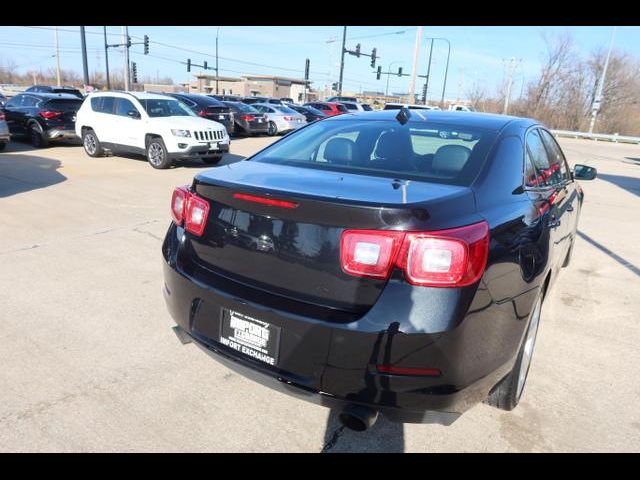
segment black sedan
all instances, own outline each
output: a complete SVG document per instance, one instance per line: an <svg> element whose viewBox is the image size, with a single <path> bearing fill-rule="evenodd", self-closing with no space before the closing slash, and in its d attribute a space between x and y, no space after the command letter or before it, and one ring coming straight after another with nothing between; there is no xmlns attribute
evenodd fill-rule
<svg viewBox="0 0 640 480"><path fill-rule="evenodd" d="M12 135L27 137L35 148L47 147L50 141L65 140L78 141L75 131L75 122L76 114L83 102L74 95L63 93L21 93L11 98L3 107L3 112L10 131Z"/></svg>
<svg viewBox="0 0 640 480"><path fill-rule="evenodd" d="M166 93L166 95L173 97L187 105L194 113L204 118L218 122L225 126L229 135L232 135L234 131L234 121L229 107L212 97L207 95L201 94L171 93Z"/></svg>
<svg viewBox="0 0 640 480"><path fill-rule="evenodd" d="M325 118L328 116L323 112L313 107L309 106L303 106L291 104L288 107L304 115L307 121L307 122L311 122Z"/></svg>
<svg viewBox="0 0 640 480"><path fill-rule="evenodd" d="M358 431L368 428L380 412L393 421L452 423L460 414L481 401L511 411L521 398L535 343L542 306L560 270L569 265L584 195L575 178L594 179L596 170L580 165L572 173L557 142L545 127L530 119L475 113L401 111L351 113L314 122L286 136L242 162L199 173L190 186L175 189L171 204L173 219L163 243L165 298L180 340L193 343L230 368L281 391L339 410L342 423Z"/></svg>
<svg viewBox="0 0 640 480"><path fill-rule="evenodd" d="M260 112L252 106L241 102L236 102L226 101L222 102L229 107L233 113L233 116L235 124L235 132L238 134L250 135L267 134L269 129L269 123L266 119L264 113Z"/></svg>

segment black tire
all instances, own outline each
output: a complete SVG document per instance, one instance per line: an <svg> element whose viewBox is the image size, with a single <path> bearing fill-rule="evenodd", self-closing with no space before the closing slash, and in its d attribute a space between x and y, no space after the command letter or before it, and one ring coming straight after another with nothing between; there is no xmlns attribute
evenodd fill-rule
<svg viewBox="0 0 640 480"><path fill-rule="evenodd" d="M543 301L543 293L541 292L537 299L529 319L526 333L513 368L491 391L485 402L490 405L503 410L510 411L514 409L521 399L530 366L536 339L540 318Z"/></svg>
<svg viewBox="0 0 640 480"><path fill-rule="evenodd" d="M277 126L273 121L269 121L268 127L269 125L269 127L267 132L268 136L273 136L277 135L278 131Z"/></svg>
<svg viewBox="0 0 640 480"><path fill-rule="evenodd" d="M87 154L91 157L99 157L104 154L104 150L95 132L91 129L85 129L82 134L82 140L84 149Z"/></svg>
<svg viewBox="0 0 640 480"><path fill-rule="evenodd" d="M202 160L205 164L210 165L214 165L218 163L222 159L222 155L218 155L218 156L207 157L203 157Z"/></svg>
<svg viewBox="0 0 640 480"><path fill-rule="evenodd" d="M37 125L33 124L29 128L29 135L30 141L33 147L38 148L46 148L49 144L48 139L45 138L41 129Z"/></svg>
<svg viewBox="0 0 640 480"><path fill-rule="evenodd" d="M167 149L161 137L154 137L147 141L147 159L152 167L158 169L167 169L172 165L172 161L168 154Z"/></svg>
<svg viewBox="0 0 640 480"><path fill-rule="evenodd" d="M0 142L0 151L3 151L5 148L7 144L8 143L2 142Z"/></svg>

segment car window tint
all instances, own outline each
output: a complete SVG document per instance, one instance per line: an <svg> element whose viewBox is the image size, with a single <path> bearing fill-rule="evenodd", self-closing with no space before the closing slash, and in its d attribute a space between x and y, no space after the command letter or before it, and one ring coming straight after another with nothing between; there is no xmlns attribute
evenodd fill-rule
<svg viewBox="0 0 640 480"><path fill-rule="evenodd" d="M470 127L457 127L453 129L448 125L425 123L401 126L396 120L364 122L358 120L346 119L340 121L315 123L286 137L254 156L253 161L362 174L459 185L470 185L477 175L496 136L496 132Z"/></svg>
<svg viewBox="0 0 640 480"><path fill-rule="evenodd" d="M115 114L121 116L128 116L128 112L134 110L132 111L137 111L133 103L128 99L122 98L118 98L116 103L116 107Z"/></svg>
<svg viewBox="0 0 640 480"><path fill-rule="evenodd" d="M356 110L358 109L356 105L354 104L342 104L349 110Z"/></svg>
<svg viewBox="0 0 640 480"><path fill-rule="evenodd" d="M540 182L544 183L542 178L539 174L532 162L528 149L527 148L525 152L524 165L524 182L525 186L533 188L540 186Z"/></svg>
<svg viewBox="0 0 640 480"><path fill-rule="evenodd" d="M106 96L101 98L103 98L103 100L101 106L101 110L100 110L102 113L113 114L115 102L115 97Z"/></svg>
<svg viewBox="0 0 640 480"><path fill-rule="evenodd" d="M102 107L102 102L104 97L92 97L90 100L91 109L95 112L100 112Z"/></svg>
<svg viewBox="0 0 640 480"><path fill-rule="evenodd" d="M34 107L39 103L40 99L33 97L29 95L25 95L22 101L22 107L26 107L29 108Z"/></svg>
<svg viewBox="0 0 640 480"><path fill-rule="evenodd" d="M526 142L528 151L532 162L543 178L543 184L552 185L558 180L553 175L553 169L548 156L546 148L538 132L538 129L534 129L528 133Z"/></svg>
<svg viewBox="0 0 640 480"><path fill-rule="evenodd" d="M14 108L18 108L21 106L22 98L24 96L19 95L10 99L5 105L5 107Z"/></svg>
<svg viewBox="0 0 640 480"><path fill-rule="evenodd" d="M547 148L549 158L552 166L558 169L559 181L566 181L570 180L570 176L565 157L555 139L549 132L543 129L539 129L539 131Z"/></svg>

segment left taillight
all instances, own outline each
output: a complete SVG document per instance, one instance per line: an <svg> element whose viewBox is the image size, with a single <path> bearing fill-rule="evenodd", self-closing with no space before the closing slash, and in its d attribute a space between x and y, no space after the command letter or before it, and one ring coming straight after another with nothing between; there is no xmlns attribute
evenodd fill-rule
<svg viewBox="0 0 640 480"><path fill-rule="evenodd" d="M3 112L2 114L0 111L0 121L4 121L5 120L5 116Z"/></svg>
<svg viewBox="0 0 640 480"><path fill-rule="evenodd" d="M204 199L189 191L187 187L176 187L173 193L171 203L171 211L174 222L179 226L184 226L185 230L197 236L201 236L204 231L209 211L209 203Z"/></svg>
<svg viewBox="0 0 640 480"><path fill-rule="evenodd" d="M437 287L461 287L471 285L479 280L485 269L488 255L489 229L486 221L471 225L452 229L430 232L411 232L364 230L344 230L341 239L341 265L344 272L352 275L387 279L395 266L403 270L406 281L414 285Z"/></svg>
<svg viewBox="0 0 640 480"><path fill-rule="evenodd" d="M49 119L57 118L63 114L63 112L51 111L43 111L38 114L43 118L48 120Z"/></svg>

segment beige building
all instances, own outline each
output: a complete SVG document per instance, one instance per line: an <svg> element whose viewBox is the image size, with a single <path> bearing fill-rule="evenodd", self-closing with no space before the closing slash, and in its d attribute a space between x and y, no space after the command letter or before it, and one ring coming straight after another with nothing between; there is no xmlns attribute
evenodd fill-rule
<svg viewBox="0 0 640 480"><path fill-rule="evenodd" d="M189 93L216 93L216 79L218 84L217 86L218 94L223 95L258 96L264 96L276 98L291 98L296 102L304 100L304 88L305 82L303 79L275 76L257 75L243 75L240 77L227 77L203 74L194 75L195 80L190 83L189 88ZM307 92L307 98L308 100L317 98L316 92Z"/></svg>

